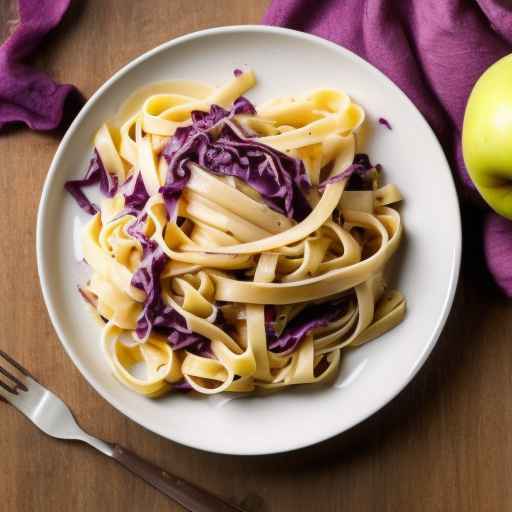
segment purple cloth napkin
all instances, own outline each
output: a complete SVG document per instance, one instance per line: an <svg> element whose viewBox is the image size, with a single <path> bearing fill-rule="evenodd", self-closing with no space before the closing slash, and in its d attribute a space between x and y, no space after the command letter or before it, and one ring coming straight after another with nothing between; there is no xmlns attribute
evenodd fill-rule
<svg viewBox="0 0 512 512"><path fill-rule="evenodd" d="M49 130L57 127L62 119L65 101L75 89L70 85L58 85L44 73L28 65L24 62L38 47L47 33L59 23L70 4L70 0L19 0L19 23L14 32L0 47L0 129L11 122L21 122L36 130Z"/></svg>
<svg viewBox="0 0 512 512"><path fill-rule="evenodd" d="M465 104L475 82L488 66L512 51L512 2L506 0L273 0L264 18L263 23L283 26L315 34L342 45L364 58L382 71L404 91L424 115L438 136L452 165L458 175L461 195L483 205L465 169L461 151L461 133ZM508 296L512 296L512 223L485 208L483 243L488 267L498 284Z"/></svg>

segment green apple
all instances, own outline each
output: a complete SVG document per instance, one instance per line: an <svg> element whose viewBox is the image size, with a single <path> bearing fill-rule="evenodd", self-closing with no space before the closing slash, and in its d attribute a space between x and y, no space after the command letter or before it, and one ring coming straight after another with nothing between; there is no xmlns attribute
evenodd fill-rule
<svg viewBox="0 0 512 512"><path fill-rule="evenodd" d="M503 58L487 69L474 86L466 107L463 127L462 142L464 161L471 177L481 195L494 210L505 217L512 219L512 54Z"/></svg>

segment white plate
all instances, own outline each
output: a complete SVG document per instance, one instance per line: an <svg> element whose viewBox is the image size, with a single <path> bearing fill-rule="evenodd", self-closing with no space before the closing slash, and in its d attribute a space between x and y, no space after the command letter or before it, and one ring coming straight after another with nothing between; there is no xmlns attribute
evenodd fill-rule
<svg viewBox="0 0 512 512"><path fill-rule="evenodd" d="M56 153L43 189L37 224L37 258L43 295L53 324L65 349L90 384L112 405L139 424L173 441L209 451L233 454L262 454L286 451L313 444L345 431L381 408L401 391L422 365L434 346L450 310L458 278L461 250L461 233L458 203L449 167L439 144L429 126L408 98L379 71L347 50L317 37L289 30L259 26L235 26L201 31L172 40L134 60L111 78L89 100L64 137ZM397 183L406 198L402 210L406 234L393 266L397 285L407 298L408 312L404 322L377 341L344 353L340 374L334 385L314 390L302 387L265 397L248 397L230 400L225 396L207 398L173 395L157 400L146 399L122 387L110 374L99 347L100 327L83 306L76 289L80 276L73 249L73 225L76 217L86 218L63 189L64 182L83 173L91 153L92 136L103 121L113 115L122 101L136 89L150 82L181 78L201 80L220 85L230 77L233 69L246 66L257 72L258 84L247 96L254 102L324 86L344 89L365 108L369 119L367 150L373 161L383 163L386 182ZM392 132L376 122L380 116L390 120Z"/></svg>

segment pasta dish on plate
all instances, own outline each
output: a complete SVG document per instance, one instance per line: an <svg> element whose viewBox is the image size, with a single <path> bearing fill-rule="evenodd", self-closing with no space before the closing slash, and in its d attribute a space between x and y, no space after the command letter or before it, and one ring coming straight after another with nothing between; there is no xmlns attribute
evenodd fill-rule
<svg viewBox="0 0 512 512"><path fill-rule="evenodd" d="M154 398L169 391L195 390L200 393L244 392L328 381L338 369L343 348L367 343L397 325L405 315L405 300L401 293L386 286L382 272L399 245L402 229L399 212L390 206L402 200L397 186L380 184L382 169L357 149L357 133L365 118L364 110L339 89L317 89L299 96L276 98L255 107L244 95L256 83L255 73L236 69L233 78L220 88L185 80L152 84L132 94L115 117L99 128L94 140L94 152L85 177L67 182L65 187L90 217L81 237L83 256L90 270L89 280L78 287L81 295L102 320L101 348L116 378L135 392ZM84 188L97 185L103 196L98 206L87 197Z"/></svg>

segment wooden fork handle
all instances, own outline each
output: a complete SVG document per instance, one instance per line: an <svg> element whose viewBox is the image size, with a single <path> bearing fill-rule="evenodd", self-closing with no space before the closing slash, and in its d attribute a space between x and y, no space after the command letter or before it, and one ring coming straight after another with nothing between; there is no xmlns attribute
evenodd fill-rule
<svg viewBox="0 0 512 512"><path fill-rule="evenodd" d="M165 471L141 458L132 452L116 444L113 447L113 458L130 471L160 491L180 504L191 512L243 512L240 508L230 505L214 495L192 484Z"/></svg>

